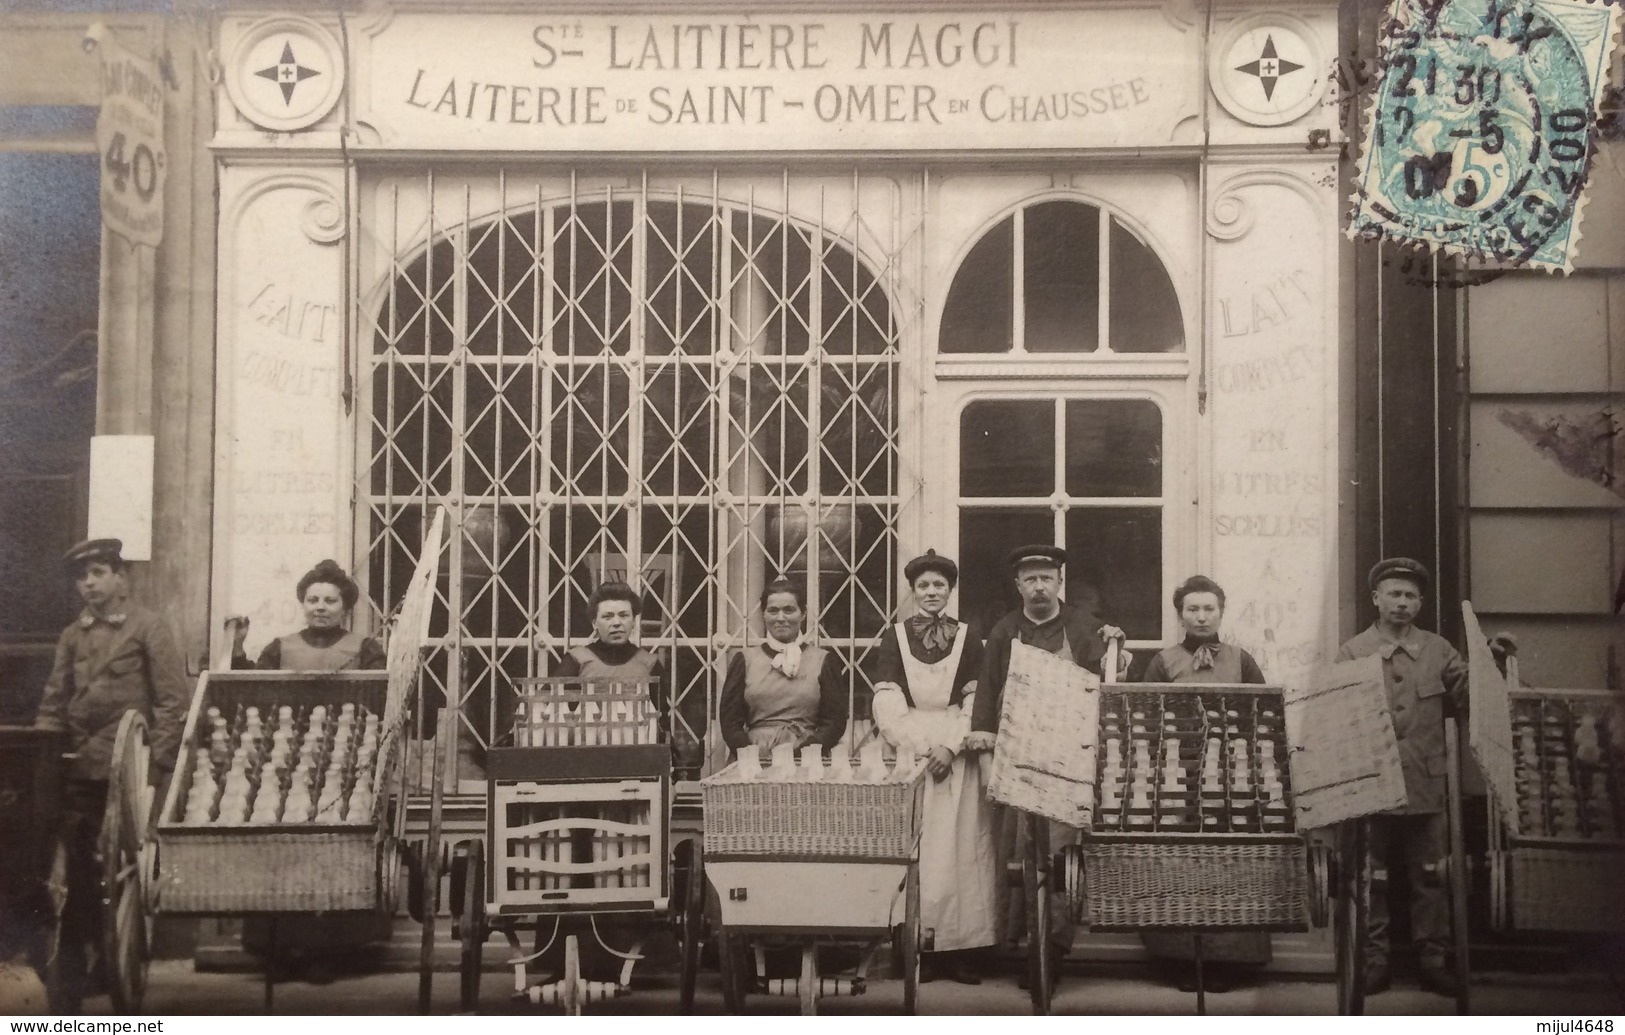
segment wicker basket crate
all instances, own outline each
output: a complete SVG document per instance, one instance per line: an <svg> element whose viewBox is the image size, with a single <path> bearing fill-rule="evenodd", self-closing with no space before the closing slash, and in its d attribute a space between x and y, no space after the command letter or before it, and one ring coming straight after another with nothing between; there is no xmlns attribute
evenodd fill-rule
<svg viewBox="0 0 1625 1035"><path fill-rule="evenodd" d="M1302 930L1308 927L1306 849L1301 839L1164 841L1094 837L1084 841L1087 919L1093 929L1140 929L1144 928Z"/></svg>
<svg viewBox="0 0 1625 1035"><path fill-rule="evenodd" d="M905 780L882 783L733 781L736 763L701 783L704 802L704 850L707 856L731 856L876 859L903 859L912 855L918 835L924 770L919 767Z"/></svg>
<svg viewBox="0 0 1625 1035"><path fill-rule="evenodd" d="M1625 933L1625 856L1625 848L1616 844L1602 850L1588 846L1514 847L1510 853L1510 919L1514 930L1534 932Z"/></svg>
<svg viewBox="0 0 1625 1035"><path fill-rule="evenodd" d="M182 804L194 778L195 752L200 743L200 718L211 705L228 714L250 705L271 716L284 703L307 707L322 704L334 713L346 702L383 714L388 692L388 674L380 671L324 674L284 672L207 673L200 681L190 709L175 773L158 828L158 906L165 914L219 914L373 910L384 905L384 835L391 777L398 765L400 751L380 745L372 783L377 790L370 816L336 823L258 824L228 827L181 824Z"/></svg>

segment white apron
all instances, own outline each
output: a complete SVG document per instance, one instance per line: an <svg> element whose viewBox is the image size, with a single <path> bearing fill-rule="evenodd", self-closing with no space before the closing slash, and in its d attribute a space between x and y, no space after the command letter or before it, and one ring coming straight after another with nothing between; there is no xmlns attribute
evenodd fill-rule
<svg viewBox="0 0 1625 1035"><path fill-rule="evenodd" d="M943 952L996 944L998 922L995 808L985 799L979 765L960 750L969 729L971 697L961 705L948 705L967 634L967 624L960 622L950 654L929 666L913 656L903 624L894 627L913 708L908 708L899 690L888 687L876 692L875 717L883 732L902 754L926 755L934 746L945 746L956 753L949 775L939 782L926 775L923 802L920 872L923 927L934 931L934 949Z"/></svg>

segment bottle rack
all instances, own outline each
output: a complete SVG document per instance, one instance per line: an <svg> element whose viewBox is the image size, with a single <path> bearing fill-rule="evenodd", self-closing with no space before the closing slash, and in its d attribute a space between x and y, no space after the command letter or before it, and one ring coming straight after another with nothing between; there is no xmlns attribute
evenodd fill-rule
<svg viewBox="0 0 1625 1035"><path fill-rule="evenodd" d="M1518 696L1512 699L1512 725L1520 836L1599 841L1619 841L1625 826L1625 755L1617 748L1615 724L1623 720L1602 702L1552 695Z"/></svg>

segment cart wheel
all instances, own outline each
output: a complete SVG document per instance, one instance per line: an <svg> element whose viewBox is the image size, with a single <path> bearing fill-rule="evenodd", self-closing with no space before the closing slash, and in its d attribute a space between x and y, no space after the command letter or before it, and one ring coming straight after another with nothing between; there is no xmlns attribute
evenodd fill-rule
<svg viewBox="0 0 1625 1035"><path fill-rule="evenodd" d="M921 895L918 862L910 864L905 884L905 910L901 942L901 957L903 988L903 1012L911 1016L917 1014L921 966Z"/></svg>
<svg viewBox="0 0 1625 1035"><path fill-rule="evenodd" d="M810 943L803 948L801 964L800 980L798 986L801 1016L814 1016L817 1012L818 989L819 979L817 964L817 950L816 943Z"/></svg>
<svg viewBox="0 0 1625 1035"><path fill-rule="evenodd" d="M55 1013L78 1013L80 1004L68 1002L63 963L61 955L63 912L67 898L68 848L66 838L58 837L53 850L46 888L50 915L45 936L42 979L45 987L48 1006Z"/></svg>
<svg viewBox="0 0 1625 1035"><path fill-rule="evenodd" d="M468 841L460 911L460 933L461 949L460 972L460 1010L464 1013L476 1013L482 975L482 950L486 935L485 919L483 846L481 840Z"/></svg>
<svg viewBox="0 0 1625 1035"><path fill-rule="evenodd" d="M718 958L722 995L725 1009L731 1014L743 1013L747 984L744 968L749 965L750 955L747 942L742 936L723 932L718 939Z"/></svg>
<svg viewBox="0 0 1625 1035"><path fill-rule="evenodd" d="M583 1011L583 991L581 978L578 936L568 935L564 947L564 964L562 1005L567 1016L581 1016Z"/></svg>
<svg viewBox="0 0 1625 1035"><path fill-rule="evenodd" d="M1491 929L1498 933L1504 933L1509 929L1508 920L1508 907L1507 854L1499 851L1492 850L1487 853L1487 865L1489 873L1489 905Z"/></svg>
<svg viewBox="0 0 1625 1035"><path fill-rule="evenodd" d="M699 966L700 949L704 925L704 877L701 845L698 840L691 840L684 899L679 929L681 958L680 969L680 1012L685 1015L692 1014Z"/></svg>
<svg viewBox="0 0 1625 1035"><path fill-rule="evenodd" d="M1468 894L1470 878L1467 868L1463 821L1462 764L1460 725L1455 717L1447 715L1445 724L1447 763L1446 770L1449 851L1448 864L1445 868L1446 890L1449 895L1453 950L1451 961L1457 986L1456 1011L1459 1016L1470 1013L1470 977L1468 931Z"/></svg>
<svg viewBox="0 0 1625 1035"><path fill-rule="evenodd" d="M1029 818L1028 822L1030 833L1023 869L1024 895L1027 915L1028 949L1028 984L1034 1015L1048 1015L1051 1003L1051 974L1056 962L1051 959L1050 918L1050 900L1053 890L1047 821Z"/></svg>
<svg viewBox="0 0 1625 1035"><path fill-rule="evenodd" d="M146 721L138 712L127 712L117 731L109 774L108 797L98 844L101 866L104 959L114 1011L121 1014L138 1013L146 986L150 944L150 922L146 907L146 873L150 791L147 782L150 753Z"/></svg>
<svg viewBox="0 0 1625 1035"><path fill-rule="evenodd" d="M436 750L431 758L431 797L429 821L421 861L420 876L421 927L418 995L418 1013L428 1015L432 1005L436 916L439 904L439 886L441 874L443 797L440 751ZM449 709L440 709L438 720L442 725L450 722Z"/></svg>
<svg viewBox="0 0 1625 1035"><path fill-rule="evenodd" d="M1339 847L1336 878L1337 892L1333 921L1336 950L1337 1010L1340 1015L1362 1015L1364 1007L1365 961L1368 929L1370 871L1367 857L1365 820L1352 820Z"/></svg>
<svg viewBox="0 0 1625 1035"><path fill-rule="evenodd" d="M1331 868L1331 850L1326 844L1307 844L1306 857L1309 871L1307 893L1307 904L1310 921L1313 927L1324 928L1329 922L1330 904L1336 890L1332 887Z"/></svg>

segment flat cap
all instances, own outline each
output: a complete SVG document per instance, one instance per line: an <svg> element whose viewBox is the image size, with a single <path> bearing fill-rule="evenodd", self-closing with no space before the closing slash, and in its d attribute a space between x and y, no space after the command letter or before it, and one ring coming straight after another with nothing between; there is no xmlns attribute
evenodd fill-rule
<svg viewBox="0 0 1625 1035"><path fill-rule="evenodd" d="M950 558L937 554L934 549L928 549L926 553L907 562L904 568L905 579L911 586L920 575L929 572L934 572L943 576L951 587L957 584L959 573L958 565Z"/></svg>
<svg viewBox="0 0 1625 1035"><path fill-rule="evenodd" d="M1369 588L1374 589L1384 580L1390 578L1408 579L1424 590L1428 589L1431 581L1431 575L1427 567L1414 559L1403 557L1382 559L1370 571L1368 578Z"/></svg>
<svg viewBox="0 0 1625 1035"><path fill-rule="evenodd" d="M63 555L62 562L65 568L72 569L89 562L98 561L113 563L121 561L122 541L116 538L98 538L84 540L71 548Z"/></svg>
<svg viewBox="0 0 1625 1035"><path fill-rule="evenodd" d="M1030 544L1015 549L1007 556L1007 565L1012 569L1017 569L1022 565L1030 562L1050 564L1058 568L1065 565L1067 558L1066 552L1061 548L1047 544Z"/></svg>

